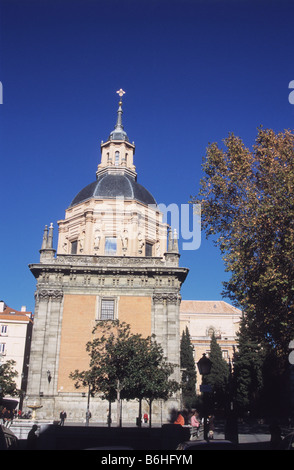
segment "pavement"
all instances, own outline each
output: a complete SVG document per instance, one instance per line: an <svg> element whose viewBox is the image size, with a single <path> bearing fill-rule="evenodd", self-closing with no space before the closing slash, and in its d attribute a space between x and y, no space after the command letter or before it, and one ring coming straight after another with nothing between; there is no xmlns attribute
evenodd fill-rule
<svg viewBox="0 0 294 470"><path fill-rule="evenodd" d="M249 423L238 423L238 448L241 450L270 450L270 441L271 437L269 431L269 426L255 423L247 424ZM224 422L216 422L215 424L214 439L225 439L224 426ZM95 421L91 419L88 427L108 427L107 423L103 422ZM86 427L86 422L71 422L66 419L65 425L66 427L71 426L79 426ZM123 421L122 428L135 428L134 423L124 423ZM282 428L282 435L284 436L294 430L287 427L288 428ZM151 428L161 428L161 423L153 423ZM150 424L146 423L142 423L142 428L148 428ZM117 428L116 423L112 423L112 428ZM200 432L199 440L203 438L203 433ZM39 422L40 426L43 423ZM17 424L15 423L12 428Z"/></svg>
<svg viewBox="0 0 294 470"><path fill-rule="evenodd" d="M250 424L243 423L238 425L238 442L240 450L269 450L271 435L270 437L269 429L268 425ZM214 435L214 439L225 439L224 428L224 422L216 423ZM89 426L107 427L107 423L100 422L96 422L91 420ZM85 423L73 423L68 421L65 423L67 426L80 425L85 425ZM123 423L123 427L135 427L134 423ZM151 428L161 427L161 423L153 423ZM142 428L149 427L150 424L142 423ZM203 439L203 433L200 432L199 439ZM283 435L286 435L289 431L284 429ZM112 423L112 427L116 427L116 423Z"/></svg>

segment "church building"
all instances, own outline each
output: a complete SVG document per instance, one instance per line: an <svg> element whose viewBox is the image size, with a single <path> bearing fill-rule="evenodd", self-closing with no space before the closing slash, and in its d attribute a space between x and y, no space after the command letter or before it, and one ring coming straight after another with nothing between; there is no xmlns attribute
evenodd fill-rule
<svg viewBox="0 0 294 470"><path fill-rule="evenodd" d="M68 418L73 421L81 421L85 416L87 401L87 390L76 389L69 376L75 369L84 370L89 369L89 356L85 349L86 343L92 339L92 330L98 320L118 319L131 325L132 332L139 333L144 337L155 334L157 342L162 346L168 361L178 365L180 360L180 290L189 270L180 266L177 237L166 224L153 196L145 187L138 183L134 160L135 146L129 139L122 122L122 102L123 90L118 91L120 98L115 127L106 141L101 143L101 159L96 172L96 179L78 192L65 212L65 218L58 221L58 236L57 253L53 247L53 224L46 226L40 251L40 261L29 266L37 282L35 297L35 312L27 395L28 404L36 402L42 406L38 411L38 418L57 419L61 410L66 410ZM91 399L90 410L95 421L106 420L108 402L95 397ZM153 407L153 422L160 421L160 412L167 420L169 408L179 407L179 396L175 397L167 402ZM123 405L123 421L136 423L137 404L127 403ZM180 368L176 367L174 378L180 382Z"/></svg>

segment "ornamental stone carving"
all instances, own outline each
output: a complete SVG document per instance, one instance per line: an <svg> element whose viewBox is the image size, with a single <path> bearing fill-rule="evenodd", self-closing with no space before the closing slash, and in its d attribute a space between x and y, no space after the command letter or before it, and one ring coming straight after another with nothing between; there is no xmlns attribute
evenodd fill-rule
<svg viewBox="0 0 294 470"><path fill-rule="evenodd" d="M46 290L48 289L40 289L37 294L39 298L39 300L47 300L51 299L54 300L61 301L63 297L63 292L62 290L54 289Z"/></svg>
<svg viewBox="0 0 294 470"><path fill-rule="evenodd" d="M153 302L154 304L167 303L173 304L175 305L180 304L181 297L179 294L175 293L157 293L153 295Z"/></svg>

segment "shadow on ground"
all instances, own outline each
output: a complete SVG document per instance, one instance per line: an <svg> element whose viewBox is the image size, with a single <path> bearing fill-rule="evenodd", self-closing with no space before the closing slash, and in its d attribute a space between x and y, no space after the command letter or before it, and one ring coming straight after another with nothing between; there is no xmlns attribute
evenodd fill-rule
<svg viewBox="0 0 294 470"><path fill-rule="evenodd" d="M190 435L189 429L176 425L164 425L160 428L146 428L128 427L116 428L76 426L68 426L48 425L46 428L42 429L36 442L35 450L84 450L88 449L92 450L127 451L137 450L144 451L174 451L181 442L189 441ZM262 442L262 434L259 442L253 442L239 443L236 450L270 450L269 440ZM21 447L25 449L25 441L23 441Z"/></svg>

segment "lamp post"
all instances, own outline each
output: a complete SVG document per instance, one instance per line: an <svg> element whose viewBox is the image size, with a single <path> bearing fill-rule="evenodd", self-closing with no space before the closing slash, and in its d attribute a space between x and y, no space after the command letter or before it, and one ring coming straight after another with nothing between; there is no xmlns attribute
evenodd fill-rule
<svg viewBox="0 0 294 470"><path fill-rule="evenodd" d="M206 355L207 354L203 353L202 357L197 363L197 365L200 375L203 375L202 376L210 374L212 363L210 359L206 357Z"/></svg>
<svg viewBox="0 0 294 470"><path fill-rule="evenodd" d="M52 378L50 370L47 370L47 378L49 385L50 383Z"/></svg>
<svg viewBox="0 0 294 470"><path fill-rule="evenodd" d="M90 416L91 415L90 412L90 393L91 395L90 382L88 385L88 391L87 402L86 419L85 425L88 426L89 426Z"/></svg>
<svg viewBox="0 0 294 470"><path fill-rule="evenodd" d="M212 363L210 359L206 357L206 355L204 352L201 359L197 362L197 366L200 374L202 377L202 383L203 381L203 377L206 375L210 374ZM203 396L204 416L204 439L207 440L208 433L207 424L207 410L206 395L207 389L206 391L203 382L202 385L202 390Z"/></svg>

